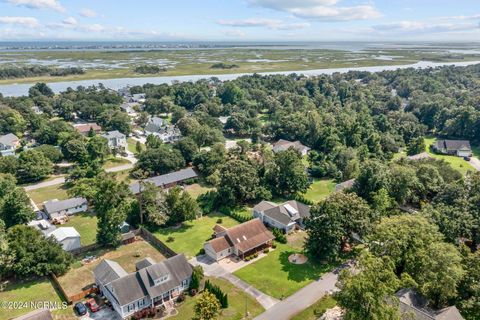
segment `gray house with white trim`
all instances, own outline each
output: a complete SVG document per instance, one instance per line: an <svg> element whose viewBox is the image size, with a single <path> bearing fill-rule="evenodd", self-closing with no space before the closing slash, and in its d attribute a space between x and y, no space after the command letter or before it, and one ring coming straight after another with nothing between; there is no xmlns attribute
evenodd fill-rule
<svg viewBox="0 0 480 320"><path fill-rule="evenodd" d="M66 215L73 215L80 212L86 212L88 209L88 203L87 199L80 197L75 197L77 198L72 198L64 200L50 200L44 203L44 212L48 215L50 219L60 218Z"/></svg>
<svg viewBox="0 0 480 320"><path fill-rule="evenodd" d="M291 200L279 205L268 201L262 201L253 208L253 216L260 219L265 224L271 227L283 230L286 234L294 230L297 225L300 229L304 227L304 220L310 216L310 208L309 206L295 200Z"/></svg>
<svg viewBox="0 0 480 320"><path fill-rule="evenodd" d="M106 297L112 304L113 309L123 318L128 318L136 312L154 306L162 305L164 302L175 298L182 292L188 289L191 279L193 268L188 262L183 254L180 254L158 263L155 263L154 259L147 258L137 262L135 272L128 274L118 263L108 260L104 260L93 270L95 281L102 295Z"/></svg>

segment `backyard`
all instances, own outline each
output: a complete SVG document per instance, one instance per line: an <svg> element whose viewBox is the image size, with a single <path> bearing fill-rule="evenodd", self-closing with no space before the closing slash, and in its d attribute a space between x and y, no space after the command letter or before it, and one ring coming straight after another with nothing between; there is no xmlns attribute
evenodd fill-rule
<svg viewBox="0 0 480 320"><path fill-rule="evenodd" d="M94 283L93 270L103 259L109 259L119 263L127 272L135 272L135 263L144 258L150 257L159 262L166 258L155 248L147 242L142 239L140 239L128 245L123 245L114 250L101 249L85 253L77 259L68 273L58 278L59 282L69 296L70 295L77 294ZM88 256L94 256L98 259L85 265L81 263L82 259Z"/></svg>
<svg viewBox="0 0 480 320"><path fill-rule="evenodd" d="M217 222L218 219L222 219L221 225L227 227L231 227L239 223L236 220L220 213L213 213L191 221L184 222L180 227L172 227L160 229L153 231L153 234L173 250L178 253L184 253L189 258L196 256L203 247L203 244L210 239L213 233L213 228ZM169 237L173 237L173 241L168 241Z"/></svg>
<svg viewBox="0 0 480 320"><path fill-rule="evenodd" d="M431 151L430 147L436 140L436 138L430 137L426 138L425 139L425 147L426 147L425 151L431 156L437 159L442 159L446 161L448 163L455 169L464 175L469 171L475 171L475 169L466 161L463 158L455 156L445 155L436 154ZM473 148L475 152L478 148Z"/></svg>
<svg viewBox="0 0 480 320"><path fill-rule="evenodd" d="M23 302L48 302L61 304L62 302L49 279L45 278L27 281L2 283L2 288L0 291L0 301ZM18 308L12 309L0 308L0 319L9 319L33 311L29 306L25 308ZM57 314L63 314L61 315L71 314L71 308L58 310L53 313Z"/></svg>
<svg viewBox="0 0 480 320"><path fill-rule="evenodd" d="M324 273L333 268L331 265L322 265L318 263L310 261L310 260L303 264L293 264L289 262L289 256L294 253L301 253L301 250L295 249L287 244L282 244L278 243L276 249L272 251L265 257L233 273L243 280L265 293L279 299L285 298L291 295L295 292L318 278Z"/></svg>
<svg viewBox="0 0 480 320"><path fill-rule="evenodd" d="M113 157L109 159L104 162L103 167L105 169L109 169L117 167L131 163L130 162L130 161L126 159L122 158L115 158Z"/></svg>
<svg viewBox="0 0 480 320"><path fill-rule="evenodd" d="M29 196L34 202L39 207L46 201L55 199L62 200L70 198L67 193L67 190L62 183L58 185L54 185L33 190L27 192Z"/></svg>
<svg viewBox="0 0 480 320"><path fill-rule="evenodd" d="M97 218L95 214L88 212L84 212L82 213L78 213L70 217L69 221L61 226L64 227L74 227L79 233L81 237L81 242L82 246L90 245L96 242L97 226Z"/></svg>
<svg viewBox="0 0 480 320"><path fill-rule="evenodd" d="M333 180L315 179L313 183L310 186L308 190L305 194L304 197L309 200L316 202L320 201L324 199L335 190L335 183Z"/></svg>
<svg viewBox="0 0 480 320"><path fill-rule="evenodd" d="M264 311L263 307L252 297L228 282L217 278L208 278L210 282L218 286L228 295L229 307L225 309L222 309L218 319L238 320L243 319L252 319ZM200 294L195 297L187 297L185 302L182 303L177 309L179 313L170 319L192 319L194 315L194 305ZM248 309L249 316L245 318L245 309Z"/></svg>
<svg viewBox="0 0 480 320"><path fill-rule="evenodd" d="M187 191L192 197L196 199L200 195L212 190L215 190L215 188L206 186L204 183L200 182L201 183L196 183L189 185L185 186L185 191Z"/></svg>

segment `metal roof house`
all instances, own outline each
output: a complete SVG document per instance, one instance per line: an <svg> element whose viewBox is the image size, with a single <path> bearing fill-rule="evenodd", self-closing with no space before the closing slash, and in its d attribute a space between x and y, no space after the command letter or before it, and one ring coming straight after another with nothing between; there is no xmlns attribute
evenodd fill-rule
<svg viewBox="0 0 480 320"><path fill-rule="evenodd" d="M93 270L95 281L101 292L112 304L113 309L123 318L127 318L136 312L140 310L161 304L174 298L189 287L193 269L186 259L184 255L180 254L158 263L149 258L144 259L136 263L136 271L129 274L116 262L108 260L104 260Z"/></svg>
<svg viewBox="0 0 480 320"><path fill-rule="evenodd" d="M191 168L186 168L181 170L163 175L158 176L154 177L144 180L145 183L153 183L156 187L169 188L183 182L187 180L198 178L198 174ZM130 189L134 194L138 194L141 192L140 187L140 183L137 182L130 185Z"/></svg>
<svg viewBox="0 0 480 320"><path fill-rule="evenodd" d="M54 237L62 246L65 251L70 251L81 247L81 237L75 228L71 227L60 227L53 231L48 234L47 237Z"/></svg>
<svg viewBox="0 0 480 320"><path fill-rule="evenodd" d="M76 198L72 198L64 200L51 200L44 203L44 209L47 215L52 219L59 218L66 215L72 215L76 213L88 211L88 203L87 199L80 197Z"/></svg>

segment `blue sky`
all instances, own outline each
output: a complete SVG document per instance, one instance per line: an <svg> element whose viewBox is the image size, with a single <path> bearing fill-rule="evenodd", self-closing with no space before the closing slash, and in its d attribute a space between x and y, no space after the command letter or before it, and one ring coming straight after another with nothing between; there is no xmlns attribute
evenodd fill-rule
<svg viewBox="0 0 480 320"><path fill-rule="evenodd" d="M184 41L188 40L207 41L298 41L377 40L403 41L418 40L445 41L480 41L480 0L264 0L114 0L0 0L0 41L53 40L119 40Z"/></svg>

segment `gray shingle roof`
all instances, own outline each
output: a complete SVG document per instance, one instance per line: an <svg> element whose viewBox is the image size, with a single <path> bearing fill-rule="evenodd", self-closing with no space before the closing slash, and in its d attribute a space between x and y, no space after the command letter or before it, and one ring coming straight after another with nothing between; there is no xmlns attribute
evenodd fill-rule
<svg viewBox="0 0 480 320"><path fill-rule="evenodd" d="M191 168L187 168L181 170L163 175L158 176L144 180L148 182L152 183L158 187L171 184L172 183L176 183L191 179L198 177L197 173ZM138 182L130 185L130 190L135 194L140 193L140 185Z"/></svg>
<svg viewBox="0 0 480 320"><path fill-rule="evenodd" d="M98 266L94 268L93 272L95 276L96 280L105 285L113 281L126 276L129 274L116 262L111 260L103 260Z"/></svg>
<svg viewBox="0 0 480 320"><path fill-rule="evenodd" d="M427 300L422 297L414 290L405 288L397 292L396 295L399 299L400 305L400 312L403 314L413 315L413 320L464 320L455 306L448 307L440 310L433 310L427 306Z"/></svg>
<svg viewBox="0 0 480 320"><path fill-rule="evenodd" d="M282 139L278 140L273 146L272 150L276 153L277 152L288 150L289 148L293 148L298 151L300 152L304 151L308 151L311 149L310 148L304 145L299 141L290 141Z"/></svg>
<svg viewBox="0 0 480 320"><path fill-rule="evenodd" d="M126 136L122 133L117 130L114 131L110 131L102 136L108 139L116 138L119 139L126 138Z"/></svg>
<svg viewBox="0 0 480 320"><path fill-rule="evenodd" d="M295 200L291 200L282 204L269 207L268 206L273 204L268 202L263 202L263 201L253 208L257 211L262 211L265 215L272 219L277 221L284 225L292 223L301 218L306 218L310 217L310 208L306 205ZM289 212L289 209L295 209L296 213Z"/></svg>
<svg viewBox="0 0 480 320"><path fill-rule="evenodd" d="M0 144L7 146L13 147L15 144L19 139L15 134L10 133L5 135L0 136Z"/></svg>
<svg viewBox="0 0 480 320"><path fill-rule="evenodd" d="M49 214L81 206L88 203L86 199L84 198L78 197L76 198L72 198L65 200L52 201L48 201L44 203L44 207L45 211Z"/></svg>
<svg viewBox="0 0 480 320"><path fill-rule="evenodd" d="M180 285L182 281L191 277L193 269L186 259L184 255L180 254L158 263L147 266L133 273L121 277L114 280L110 283L113 289L113 293L119 305L123 306L137 300L147 296L154 298ZM162 283L155 285L155 280L160 278L165 275L169 275L168 280Z"/></svg>
<svg viewBox="0 0 480 320"><path fill-rule="evenodd" d="M137 271L141 269L145 268L152 265L156 263L151 257L147 257L147 258L141 260L137 262L135 266Z"/></svg>
<svg viewBox="0 0 480 320"><path fill-rule="evenodd" d="M445 149L449 151L466 150L471 150L470 142L467 140L438 140L436 143L436 147L439 149Z"/></svg>
<svg viewBox="0 0 480 320"><path fill-rule="evenodd" d="M355 180L356 179L352 179L345 181L336 185L335 187L335 191L340 191L349 188L353 187Z"/></svg>

